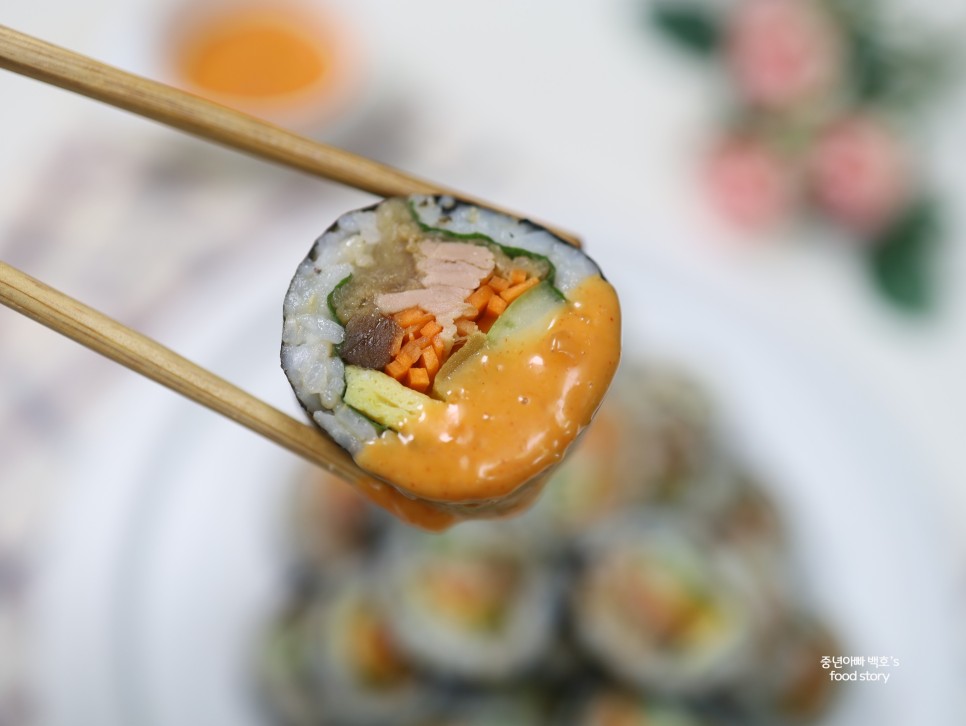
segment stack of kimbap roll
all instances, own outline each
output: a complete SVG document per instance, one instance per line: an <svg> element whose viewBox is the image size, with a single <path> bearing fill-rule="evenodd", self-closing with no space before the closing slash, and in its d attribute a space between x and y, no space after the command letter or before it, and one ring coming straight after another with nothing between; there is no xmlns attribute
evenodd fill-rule
<svg viewBox="0 0 966 726"><path fill-rule="evenodd" d="M835 685L828 679L828 672L814 666L829 654L842 652L843 648L827 625L818 620L814 615L799 613L792 616L785 628L775 634L763 653L763 659L772 666L763 670L755 683L749 683L740 695L746 711L756 715L761 722L775 721L791 724L803 724L815 721L828 709L833 698Z"/></svg>
<svg viewBox="0 0 966 726"><path fill-rule="evenodd" d="M721 444L708 395L684 374L666 366L625 364L595 423L548 484L546 494L522 517L495 522L469 522L437 535L410 528L368 504L355 491L336 481L348 500L327 493L316 472L304 475L292 518L303 584L265 636L260 673L265 701L281 726L360 725L440 726L505 724L564 726L767 726L814 723L830 710L834 689L821 666L821 656L842 652L830 627L808 608L777 510L764 488Z"/></svg>
<svg viewBox="0 0 966 726"><path fill-rule="evenodd" d="M552 714L549 701L538 693L512 692L468 696L455 700L448 711L419 726L527 726L531 724L551 724Z"/></svg>
<svg viewBox="0 0 966 726"><path fill-rule="evenodd" d="M678 506L695 515L707 510L716 518L726 502L733 498L731 480L734 466L722 452L715 433L711 402L705 391L680 370L665 364L650 363L646 365L625 365L616 377L609 398L579 443L576 452L554 476L553 486L548 487L539 505L526 515L533 527L546 530L550 537L569 537L598 522L608 520L618 513L658 504Z"/></svg>
<svg viewBox="0 0 966 726"><path fill-rule="evenodd" d="M682 695L707 693L738 682L749 673L761 608L754 588L738 564L691 533L669 513L662 516L633 517L593 530L581 545L581 567L573 586L575 631L586 650L619 680L640 690Z"/></svg>
<svg viewBox="0 0 966 726"><path fill-rule="evenodd" d="M284 370L298 398L313 420L378 480L363 490L409 522L439 529L454 518L489 517L516 510L532 502L546 477L591 419L609 386L620 356L620 313L616 294L585 253L532 223L440 195L388 199L370 208L345 214L318 240L297 271L285 298L281 357Z"/></svg>
<svg viewBox="0 0 966 726"><path fill-rule="evenodd" d="M296 499L292 509L293 525L286 534L289 548L294 551L296 570L306 570L310 578L324 572L326 579L339 575L341 571L358 567L360 559L364 559L369 548L382 530L383 520L388 516L382 510L372 507L351 487L320 470L309 471L296 490Z"/></svg>
<svg viewBox="0 0 966 726"><path fill-rule="evenodd" d="M610 688L603 688L588 696L576 706L573 717L566 721L573 726L710 726L711 722L700 715L697 711L644 696L632 692Z"/></svg>
<svg viewBox="0 0 966 726"><path fill-rule="evenodd" d="M379 564L383 598L391 621L407 651L422 664L449 678L481 683L509 682L534 669L554 638L560 596L557 573L538 558L532 557L524 537L508 527L495 527L480 523L469 523L441 536L400 529L388 542Z"/></svg>

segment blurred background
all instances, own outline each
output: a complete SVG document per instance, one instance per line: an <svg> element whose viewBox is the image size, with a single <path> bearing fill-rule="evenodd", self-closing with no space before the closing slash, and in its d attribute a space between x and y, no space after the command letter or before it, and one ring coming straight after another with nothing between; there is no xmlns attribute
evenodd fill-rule
<svg viewBox="0 0 966 726"><path fill-rule="evenodd" d="M4 8L3 24L264 116L282 125L577 232L623 298L625 363L598 426L535 510L519 521L460 527L441 539L403 529L270 444L5 309L0 310L0 724L687 723L959 724L965 721L966 451L960 442L966 421L966 203L964 80L954 72L966 18L959 3L769 0L649 3L645 0L441 2L179 0L37 0ZM299 411L278 364L281 298L313 240L341 213L374 201L367 195L259 162L5 71L0 74L0 258L135 328L293 415Z"/></svg>

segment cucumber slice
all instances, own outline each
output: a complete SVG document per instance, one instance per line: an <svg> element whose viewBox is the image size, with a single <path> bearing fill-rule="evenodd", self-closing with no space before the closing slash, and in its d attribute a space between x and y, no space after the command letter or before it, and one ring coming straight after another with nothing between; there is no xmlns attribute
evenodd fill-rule
<svg viewBox="0 0 966 726"><path fill-rule="evenodd" d="M495 321L487 334L488 343L498 345L505 340L545 321L565 303L565 299L548 281L543 281L511 303L499 318Z"/></svg>

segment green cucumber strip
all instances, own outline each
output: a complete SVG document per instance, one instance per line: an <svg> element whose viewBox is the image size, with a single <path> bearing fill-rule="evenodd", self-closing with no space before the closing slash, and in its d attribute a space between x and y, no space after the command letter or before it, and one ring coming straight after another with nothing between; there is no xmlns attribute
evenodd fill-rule
<svg viewBox="0 0 966 726"><path fill-rule="evenodd" d="M327 304L333 320L344 326L347 321L342 321L337 312L334 302L334 297L335 293L350 281L353 276L350 274L341 280L332 290L327 297Z"/></svg>
<svg viewBox="0 0 966 726"><path fill-rule="evenodd" d="M496 343L544 319L559 308L565 300L556 288L544 281L529 290L512 302L494 323L487 334L488 342Z"/></svg>

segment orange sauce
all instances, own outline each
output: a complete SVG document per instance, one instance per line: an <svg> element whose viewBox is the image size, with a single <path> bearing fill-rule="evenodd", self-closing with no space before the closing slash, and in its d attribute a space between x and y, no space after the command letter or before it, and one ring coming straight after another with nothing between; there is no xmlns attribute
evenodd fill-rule
<svg viewBox="0 0 966 726"><path fill-rule="evenodd" d="M292 7L267 7L240 8L214 15L198 24L183 41L178 60L178 70L183 79L197 89L219 95L257 99L290 94L320 83L328 74L332 64L328 52L313 29L314 22Z"/></svg>
<svg viewBox="0 0 966 726"><path fill-rule="evenodd" d="M418 500L406 495L390 485L371 479L357 479L353 483L364 497L376 505L384 509L405 523L431 531L444 531L465 518L436 503Z"/></svg>
<svg viewBox="0 0 966 726"><path fill-rule="evenodd" d="M433 517L448 514L451 521L461 517L461 505L505 499L562 459L567 449L595 413L616 369L620 352L620 310L615 291L605 280L593 276L572 291L564 311L549 318L541 335L518 336L498 346L486 346L451 377L441 394L445 405L429 406L403 423L398 434L388 433L365 445L355 459L366 470L394 484L396 496L380 489L379 494L397 507L411 501L414 508L434 514L424 526L436 528L447 524ZM401 513L406 520L420 525L420 511ZM525 506L533 496L519 496L519 506Z"/></svg>

